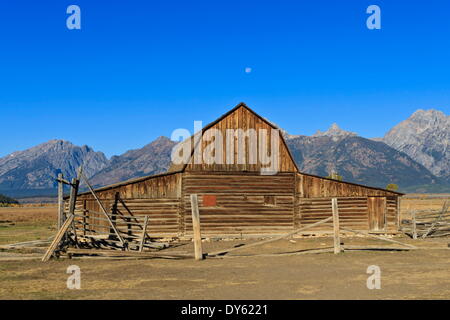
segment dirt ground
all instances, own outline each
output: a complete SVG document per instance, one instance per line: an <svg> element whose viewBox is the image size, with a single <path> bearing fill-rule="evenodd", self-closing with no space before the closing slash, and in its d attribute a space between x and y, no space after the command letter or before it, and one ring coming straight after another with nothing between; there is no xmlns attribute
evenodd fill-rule
<svg viewBox="0 0 450 320"><path fill-rule="evenodd" d="M414 240L403 238L397 240L428 249L405 251L349 251L336 255L329 253L298 255L279 255L314 248L331 248L333 239L324 237L305 238L280 240L263 246L238 251L226 258L209 258L204 261L151 259L143 260L111 260L98 258L52 260L46 263L40 261L41 254L20 255L30 260L13 261L16 253L0 251L0 300L14 299L222 299L226 300L237 299L450 299L450 251L447 247L450 239ZM10 242L43 239L55 233L56 208L0 208L0 221L11 221L0 223L0 242ZM69 265L78 265L81 270L81 290L68 290L66 284L68 276L66 272ZM381 271L381 289L368 290L367 284L367 268L372 265L379 266ZM347 245L399 246L380 241L359 237L345 237L341 240ZM204 242L204 251L209 252L219 249L231 247L256 240L235 240L233 241ZM193 253L192 242L170 250ZM250 256L256 254L267 254L267 256Z"/></svg>

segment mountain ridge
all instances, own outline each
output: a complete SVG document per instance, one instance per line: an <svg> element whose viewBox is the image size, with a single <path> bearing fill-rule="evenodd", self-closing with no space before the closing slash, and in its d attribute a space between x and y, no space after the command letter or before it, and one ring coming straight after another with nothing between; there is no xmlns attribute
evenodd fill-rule
<svg viewBox="0 0 450 320"><path fill-rule="evenodd" d="M97 152L88 146L77 146L67 141L54 139L22 151L17 151L0 159L0 190L31 189L50 189L56 186L55 179L60 172L67 177L72 177L76 174L76 170L79 166L83 165L86 176L91 177L94 173L108 165L108 160L102 152Z"/></svg>
<svg viewBox="0 0 450 320"><path fill-rule="evenodd" d="M177 144L165 136L160 136L155 140L142 148L130 150L119 156L115 156L111 158L109 166L98 172L92 177L91 182L94 186L101 186L115 183L117 182L154 174L162 173L168 169L170 165L170 159L172 148Z"/></svg>
<svg viewBox="0 0 450 320"><path fill-rule="evenodd" d="M421 164L431 171L435 176L445 179L450 184L450 117L441 111L433 109L426 110L420 109L412 114L409 118L401 122L388 131L383 138L383 142L392 147L407 154L417 162Z"/></svg>
<svg viewBox="0 0 450 320"><path fill-rule="evenodd" d="M402 190L446 190L450 191L449 144L450 117L437 110L417 110L408 118L389 130L383 138L366 139L353 132L343 130L334 122L327 131L318 131L311 136L293 135L282 129L280 129L301 171L307 173L327 177L333 170L344 177L345 181L385 188L388 183L397 183ZM164 172L169 168L171 151L175 143L166 137L162 136L141 148L129 150L121 155L115 156L108 160L102 152L96 151L87 145L77 146L68 141L55 139L22 151L16 151L0 159L0 191L13 197L15 193L26 194L41 193L54 194L56 185L55 178L60 171L68 179L74 177L78 166L83 165L85 173L95 187L103 186L135 178Z"/></svg>

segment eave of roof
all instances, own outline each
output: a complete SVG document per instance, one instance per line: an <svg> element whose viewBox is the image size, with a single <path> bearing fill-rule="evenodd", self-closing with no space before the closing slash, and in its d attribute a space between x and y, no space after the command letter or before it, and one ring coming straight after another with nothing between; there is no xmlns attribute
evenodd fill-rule
<svg viewBox="0 0 450 320"><path fill-rule="evenodd" d="M97 192L104 191L131 184L137 183L155 178L173 175L175 174L182 173L182 171L174 171L172 172L167 172L159 174L145 176L143 177L135 178L128 180L109 185L95 189L94 191ZM81 193L78 196L90 194L92 192L89 191Z"/></svg>
<svg viewBox="0 0 450 320"><path fill-rule="evenodd" d="M315 175L302 172L298 172L301 174L307 176L309 176L322 179L331 181L336 182L343 183L356 186L362 187L375 190L397 194L402 196L405 194L399 192L381 188L364 185L351 182L337 180L325 177Z"/></svg>

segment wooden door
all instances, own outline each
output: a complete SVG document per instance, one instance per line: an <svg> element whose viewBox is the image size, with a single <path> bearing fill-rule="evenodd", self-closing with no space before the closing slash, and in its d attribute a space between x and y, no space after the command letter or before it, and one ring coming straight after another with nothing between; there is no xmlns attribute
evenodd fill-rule
<svg viewBox="0 0 450 320"><path fill-rule="evenodd" d="M369 230L372 231L384 231L386 226L386 206L387 202L385 197L368 197L368 208Z"/></svg>

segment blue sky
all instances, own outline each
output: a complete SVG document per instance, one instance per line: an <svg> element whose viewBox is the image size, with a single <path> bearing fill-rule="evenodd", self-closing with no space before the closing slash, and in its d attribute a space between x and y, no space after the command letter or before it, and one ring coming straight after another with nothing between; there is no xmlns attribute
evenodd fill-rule
<svg viewBox="0 0 450 320"><path fill-rule="evenodd" d="M334 122L346 129L367 137L381 136L391 127L418 109L436 108L450 114L450 4L449 0L437 1L359 1L355 0L275 1L215 0L203 1L71 0L37 1L5 0L0 2L0 106L2 116L0 156L56 138L89 145L109 156L141 147L161 135L169 136L175 128L193 128L193 120L202 120L205 125L242 101L292 134L312 134L318 129L324 130ZM373 3L381 6L382 30L368 30L366 26L366 8ZM81 30L67 30L66 25L66 9L71 3L81 7ZM244 68L252 68L252 73L246 73Z"/></svg>

